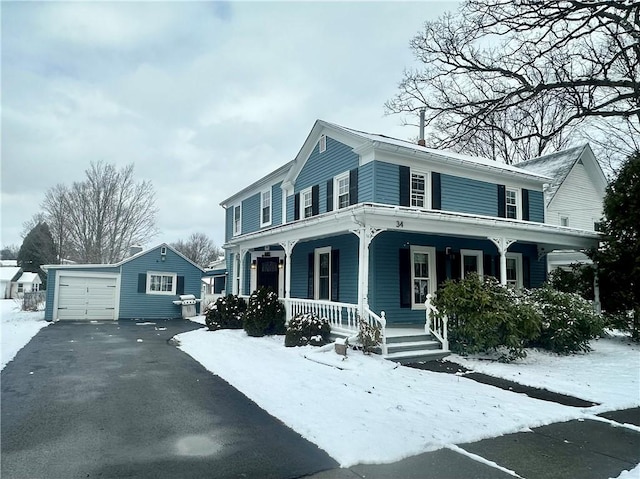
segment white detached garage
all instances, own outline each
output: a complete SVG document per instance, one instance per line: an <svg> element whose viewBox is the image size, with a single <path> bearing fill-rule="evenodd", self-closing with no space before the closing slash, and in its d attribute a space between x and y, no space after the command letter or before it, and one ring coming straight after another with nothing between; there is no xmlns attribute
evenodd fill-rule
<svg viewBox="0 0 640 479"><path fill-rule="evenodd" d="M130 319L164 319L181 317L181 309L171 301L178 299L181 294L192 294L199 298L201 293L201 278L204 272L200 267L165 243L156 247L133 255L118 263L111 265L48 265L44 267L47 272L47 301L44 318L49 321L80 321Z"/></svg>

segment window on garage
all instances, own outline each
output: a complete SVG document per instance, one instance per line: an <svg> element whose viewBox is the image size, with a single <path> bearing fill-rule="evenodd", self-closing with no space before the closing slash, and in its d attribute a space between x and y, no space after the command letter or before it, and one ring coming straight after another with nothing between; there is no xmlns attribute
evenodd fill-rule
<svg viewBox="0 0 640 479"><path fill-rule="evenodd" d="M146 277L146 294L155 294L176 295L177 282L177 276L175 273L157 272L147 272Z"/></svg>

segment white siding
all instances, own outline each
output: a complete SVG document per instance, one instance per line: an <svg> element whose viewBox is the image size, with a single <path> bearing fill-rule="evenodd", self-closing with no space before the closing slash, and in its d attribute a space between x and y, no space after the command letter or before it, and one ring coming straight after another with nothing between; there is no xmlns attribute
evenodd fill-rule
<svg viewBox="0 0 640 479"><path fill-rule="evenodd" d="M568 227L589 230L594 230L594 222L599 222L602 215L602 196L587 173L583 164L576 163L559 189L547 209L547 223L560 225L560 217L567 217L569 221Z"/></svg>

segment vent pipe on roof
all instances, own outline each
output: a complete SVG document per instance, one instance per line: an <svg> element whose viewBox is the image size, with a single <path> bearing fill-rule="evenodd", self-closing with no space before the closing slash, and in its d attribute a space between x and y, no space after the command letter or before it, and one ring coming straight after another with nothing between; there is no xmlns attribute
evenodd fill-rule
<svg viewBox="0 0 640 479"><path fill-rule="evenodd" d="M422 146L426 146L425 137L424 138L425 119L425 115L426 109L427 108L423 107L419 109L420 113L419 134L419 136L418 145Z"/></svg>

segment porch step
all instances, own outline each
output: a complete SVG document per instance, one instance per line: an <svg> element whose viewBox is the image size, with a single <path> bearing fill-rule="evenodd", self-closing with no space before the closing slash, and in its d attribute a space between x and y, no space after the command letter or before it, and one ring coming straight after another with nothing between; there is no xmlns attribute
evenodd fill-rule
<svg viewBox="0 0 640 479"><path fill-rule="evenodd" d="M439 349L432 349L434 350L411 351L401 351L387 354L384 358L402 364L406 364L424 362L439 360L449 355L451 351Z"/></svg>
<svg viewBox="0 0 640 479"><path fill-rule="evenodd" d="M387 345L388 353L394 353L414 351L426 351L437 350L441 349L441 345L438 341L426 339L424 340L415 340L414 341L412 337L412 341L402 342L395 342L391 343L387 340Z"/></svg>
<svg viewBox="0 0 640 479"><path fill-rule="evenodd" d="M397 336L387 335L386 341L388 345L395 344L399 344L411 342L426 342L434 340L433 336L425 333L426 334L406 335Z"/></svg>

